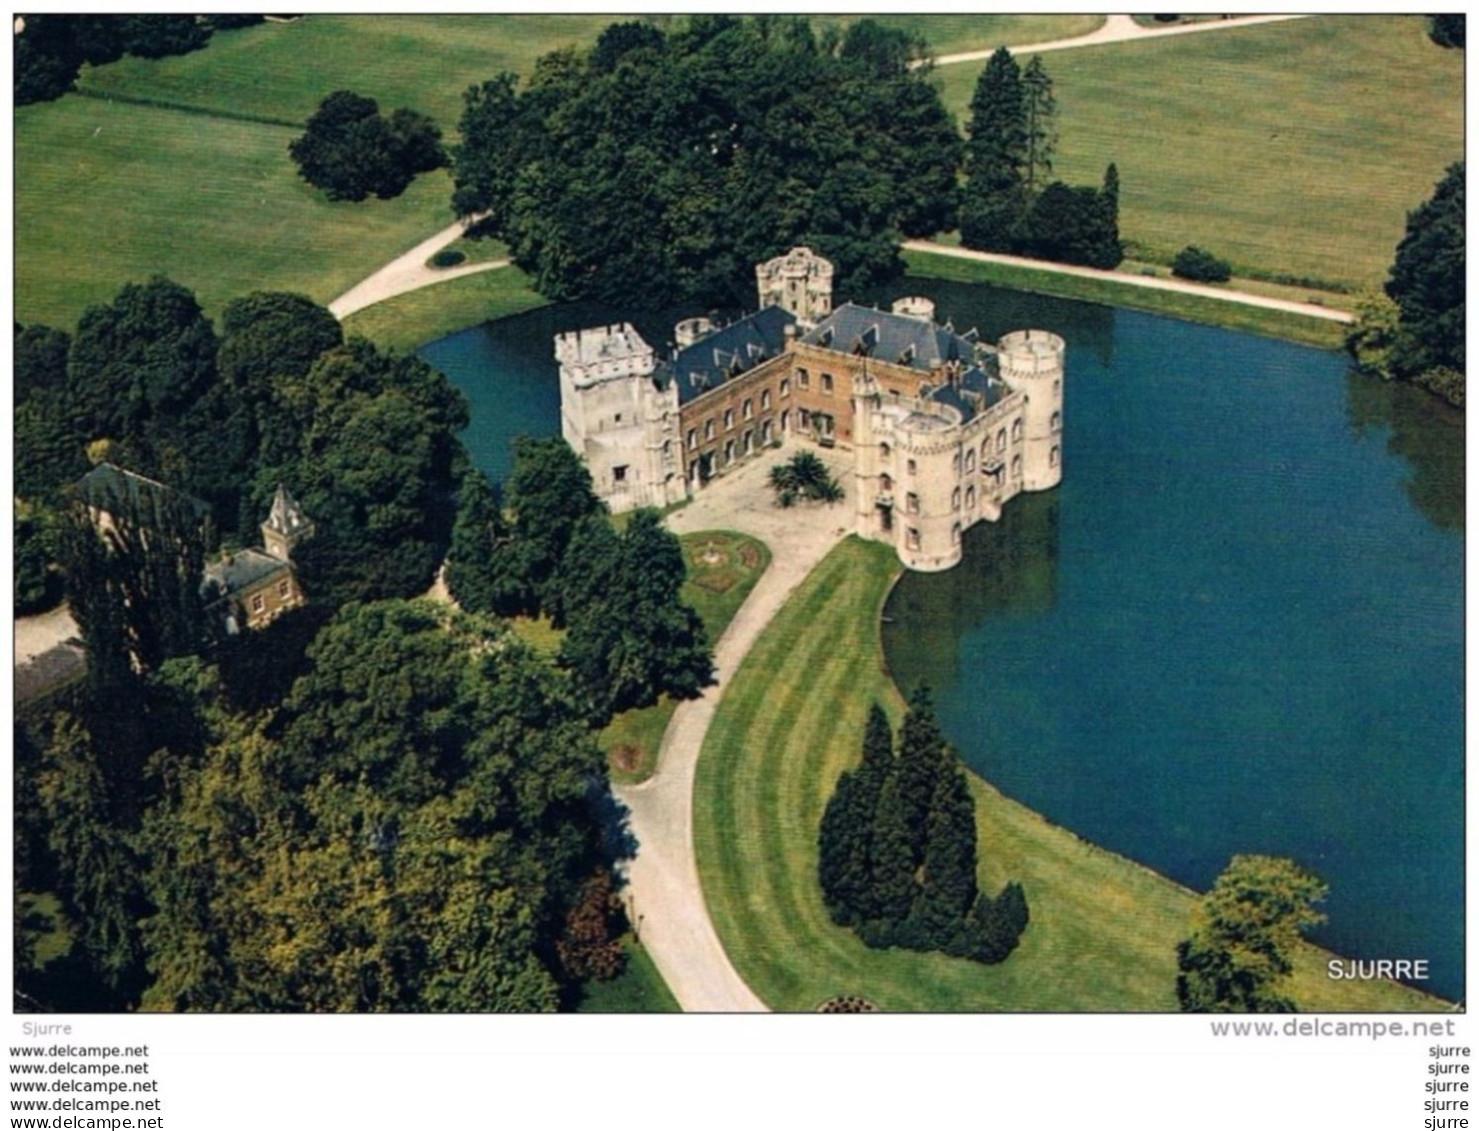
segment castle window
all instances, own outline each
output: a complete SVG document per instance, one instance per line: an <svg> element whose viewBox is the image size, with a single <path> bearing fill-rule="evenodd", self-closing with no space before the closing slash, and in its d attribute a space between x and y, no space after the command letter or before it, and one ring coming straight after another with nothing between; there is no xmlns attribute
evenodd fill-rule
<svg viewBox="0 0 1479 1131"><path fill-rule="evenodd" d="M696 430L691 429L687 432L686 443L687 448L691 450L696 448L697 444L697 435Z"/></svg>
<svg viewBox="0 0 1479 1131"><path fill-rule="evenodd" d="M734 414L732 409L725 409L723 417L723 425L725 430L731 430L734 426Z"/></svg>
<svg viewBox="0 0 1479 1131"><path fill-rule="evenodd" d="M919 496L913 492L909 492L906 496L906 512L910 514L916 514L920 513L920 503Z"/></svg>
<svg viewBox="0 0 1479 1131"><path fill-rule="evenodd" d="M881 491L887 492L892 490L893 485L892 478L886 473L881 473L879 477L879 486Z"/></svg>
<svg viewBox="0 0 1479 1131"><path fill-rule="evenodd" d="M618 465L613 467L612 471L613 481L616 483L622 483L626 481L628 467L625 465Z"/></svg>
<svg viewBox="0 0 1479 1131"><path fill-rule="evenodd" d="M772 423L769 419L762 422L760 432L760 443L763 445L770 443L772 436Z"/></svg>
<svg viewBox="0 0 1479 1131"><path fill-rule="evenodd" d="M906 545L908 549L918 551L921 543L920 534L917 528L907 528L906 533Z"/></svg>
<svg viewBox="0 0 1479 1131"><path fill-rule="evenodd" d="M622 422L622 415L624 414L617 412L614 417L614 422L618 424Z"/></svg>
<svg viewBox="0 0 1479 1131"><path fill-rule="evenodd" d="M779 385L779 396L783 398L790 396L790 383L789 378L782 378Z"/></svg>
<svg viewBox="0 0 1479 1131"><path fill-rule="evenodd" d="M1061 431L1061 412L1054 412L1050 419L1050 430L1055 433Z"/></svg>
<svg viewBox="0 0 1479 1131"><path fill-rule="evenodd" d="M974 447L967 450L965 458L965 471L969 474L975 470L976 462L976 455Z"/></svg>
<svg viewBox="0 0 1479 1131"><path fill-rule="evenodd" d="M968 510L974 510L976 503L976 490L974 486L969 486L966 491L966 506Z"/></svg>
<svg viewBox="0 0 1479 1131"><path fill-rule="evenodd" d="M278 597L284 600L288 598L290 590L290 583L287 579L283 579L278 584Z"/></svg>
<svg viewBox="0 0 1479 1131"><path fill-rule="evenodd" d="M752 453L754 449L753 442L754 435L753 430L748 429L743 433L742 444L742 451L747 455Z"/></svg>
<svg viewBox="0 0 1479 1131"><path fill-rule="evenodd" d="M762 390L760 400L761 407L762 411L770 410L771 405L771 395L769 390Z"/></svg>
<svg viewBox="0 0 1479 1131"><path fill-rule="evenodd" d="M751 398L747 398L743 401L742 410L742 415L745 420L750 420L753 416L753 403Z"/></svg>
<svg viewBox="0 0 1479 1131"><path fill-rule="evenodd" d="M879 446L879 454L881 458L888 459L891 455L891 446L886 442L881 442Z"/></svg>
<svg viewBox="0 0 1479 1131"><path fill-rule="evenodd" d="M704 437L706 441L713 439L715 430L714 421L711 417L705 422L704 431Z"/></svg>
<svg viewBox="0 0 1479 1131"><path fill-rule="evenodd" d="M1020 455L1012 457L1011 472L1013 478L1021 478L1022 472L1022 460Z"/></svg>
<svg viewBox="0 0 1479 1131"><path fill-rule="evenodd" d="M805 430L810 428L810 414L805 408L798 410L798 423L800 429Z"/></svg>
<svg viewBox="0 0 1479 1131"><path fill-rule="evenodd" d="M735 444L733 439L726 441L724 452L726 467L734 462L735 454Z"/></svg>
<svg viewBox="0 0 1479 1131"><path fill-rule="evenodd" d="M1060 449L1055 445L1050 451L1049 462L1051 467L1057 467L1059 463L1060 453Z"/></svg>
<svg viewBox="0 0 1479 1131"><path fill-rule="evenodd" d="M952 510L959 510L961 501L961 489L957 487L952 491L951 504Z"/></svg>
<svg viewBox="0 0 1479 1131"><path fill-rule="evenodd" d="M957 523L952 526L952 544L959 545L961 541L962 528L960 524Z"/></svg>
<svg viewBox="0 0 1479 1131"><path fill-rule="evenodd" d="M252 596L251 601L251 608L253 613L263 613L265 606L265 601L263 595L259 593Z"/></svg>
<svg viewBox="0 0 1479 1131"><path fill-rule="evenodd" d="M809 374L806 369L802 368L797 370L797 376L798 386L803 389L809 388Z"/></svg>
<svg viewBox="0 0 1479 1131"><path fill-rule="evenodd" d="M1013 420L1012 429L1012 442L1018 442L1022 439L1023 423L1021 417Z"/></svg>
<svg viewBox="0 0 1479 1131"><path fill-rule="evenodd" d="M823 373L821 376L821 383L822 393L830 395L833 391L834 383L832 374Z"/></svg>
<svg viewBox="0 0 1479 1131"><path fill-rule="evenodd" d="M961 471L961 458L959 453L955 453L952 458L952 470L954 474L959 475Z"/></svg>
<svg viewBox="0 0 1479 1131"><path fill-rule="evenodd" d="M1059 394L1060 388L1060 381L1055 380L1052 385L1052 393L1055 397Z"/></svg>
<svg viewBox="0 0 1479 1131"><path fill-rule="evenodd" d="M912 458L907 461L907 471L910 476L917 474L917 462Z"/></svg>
<svg viewBox="0 0 1479 1131"><path fill-rule="evenodd" d="M1000 429L997 435L997 452L1004 452L1007 445L1007 434L1005 429Z"/></svg>

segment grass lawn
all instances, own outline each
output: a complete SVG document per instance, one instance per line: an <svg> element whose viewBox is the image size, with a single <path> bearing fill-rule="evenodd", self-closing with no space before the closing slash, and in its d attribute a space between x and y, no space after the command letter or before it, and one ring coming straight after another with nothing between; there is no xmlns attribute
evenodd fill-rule
<svg viewBox="0 0 1479 1131"><path fill-rule="evenodd" d="M700 615L711 644L716 642L771 561L769 549L759 540L731 531L701 531L680 537L688 572L680 598ZM615 782L627 784L645 780L653 771L663 735L678 702L664 695L655 705L623 712L598 734L598 744L608 755L611 776Z"/></svg>
<svg viewBox="0 0 1479 1131"><path fill-rule="evenodd" d="M909 275L992 285L1167 315L1190 321L1226 327L1326 348L1340 348L1346 331L1342 324L1292 313L1257 308L1211 298L1154 290L1103 280L1064 275L1038 269L957 259L908 250L904 255ZM1170 272L1158 269L1158 274L1167 278Z"/></svg>
<svg viewBox="0 0 1479 1131"><path fill-rule="evenodd" d="M873 951L829 921L816 882L816 834L824 804L840 771L856 761L869 702L882 703L897 720L902 705L883 664L877 614L899 566L891 548L851 538L831 553L786 604L747 657L718 707L697 769L695 840L699 871L711 915L732 962L751 987L774 1009L808 1012L833 994L859 994L892 1011L1174 1011L1175 943L1184 935L1194 894L1140 866L1085 842L974 779L983 887L994 892L1009 878L1024 884L1032 921L1016 953L998 966L905 951ZM1389 983L1332 983L1324 978L1322 953L1309 946L1301 951L1293 994L1309 1011L1431 1009L1442 1003Z"/></svg>
<svg viewBox="0 0 1479 1131"><path fill-rule="evenodd" d="M345 333L364 336L383 348L411 351L437 338L487 321L509 316L547 304L549 300L532 290L525 275L512 266L460 277L397 296L350 315L344 322Z"/></svg>
<svg viewBox="0 0 1479 1131"><path fill-rule="evenodd" d="M680 1007L644 948L629 936L623 941L628 955L628 965L620 976L607 982L592 982L587 984L586 995L575 1011L581 1013L681 1013Z"/></svg>
<svg viewBox="0 0 1479 1131"><path fill-rule="evenodd" d="M299 179L285 149L295 131L281 127L69 96L55 102L20 107L14 114L15 178L15 317L24 323L40 321L71 331L87 305L111 300L123 284L161 273L194 290L208 314L216 315L227 300L257 289L297 290L323 304L450 221L450 179L443 173L422 176L398 200L332 204Z"/></svg>
<svg viewBox="0 0 1479 1131"><path fill-rule="evenodd" d="M1166 261L1187 243L1203 246L1231 262L1237 271L1277 272L1357 286L1381 282L1403 231L1406 213L1428 197L1448 165L1463 156L1463 52L1438 48L1427 37L1425 16L1319 16L1306 20L1056 53L1044 57L1058 102L1060 143L1055 172L1069 182L1098 184L1109 161L1117 162L1121 180L1121 230L1148 258ZM979 66L966 64L940 68L945 98L963 126Z"/></svg>
<svg viewBox="0 0 1479 1131"><path fill-rule="evenodd" d="M528 76L537 57L561 47L592 42L602 28L622 18L616 15L351 15L313 14L292 23L269 23L214 36L206 50L156 61L130 58L98 68L85 68L78 85L91 92L123 94L230 112L305 121L328 93L345 88L376 99L384 110L408 107L430 115L449 138L456 130L465 89L507 70Z"/></svg>

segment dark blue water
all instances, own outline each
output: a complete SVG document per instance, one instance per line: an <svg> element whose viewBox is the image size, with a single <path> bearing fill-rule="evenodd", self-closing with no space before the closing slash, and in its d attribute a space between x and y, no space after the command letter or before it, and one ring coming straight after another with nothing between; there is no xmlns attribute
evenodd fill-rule
<svg viewBox="0 0 1479 1131"><path fill-rule="evenodd" d="M1329 883L1328 921L1313 937L1347 956L1429 958L1433 977L1425 987L1452 999L1463 996L1462 417L1422 394L1349 374L1342 356L1213 328L988 288L910 280L874 297L926 292L961 330L976 325L988 339L1025 325L1053 329L1069 341L1064 484L1054 492L1014 499L1001 523L971 530L964 563L946 574L905 576L889 602L884 647L901 688L923 678L934 687L943 725L972 768L1052 821L1200 890L1239 852L1289 855ZM653 344L665 343L679 311L639 317L587 304L538 310L439 340L420 351L470 397L473 422L462 439L492 479L506 475L512 437L559 433L554 333L629 317Z"/></svg>
<svg viewBox="0 0 1479 1131"><path fill-rule="evenodd" d="M1065 332L1069 340L1064 479L1056 492L1014 500L1002 524L972 530L964 564L948 574L905 576L886 609L885 644L893 675L904 688L921 679L933 684L943 725L973 769L1053 821L1199 890L1207 887L1235 852L1288 855L1329 883L1328 923L1312 937L1348 956L1429 958L1432 992L1463 996L1463 668L1462 417L1420 394L1350 375L1341 355L1125 312L1105 312L1109 324L1076 323L1043 301L1033 323Z"/></svg>

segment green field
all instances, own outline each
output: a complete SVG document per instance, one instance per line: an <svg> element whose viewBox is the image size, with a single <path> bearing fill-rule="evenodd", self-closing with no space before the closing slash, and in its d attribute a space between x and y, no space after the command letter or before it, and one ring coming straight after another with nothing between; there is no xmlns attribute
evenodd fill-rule
<svg viewBox="0 0 1479 1131"><path fill-rule="evenodd" d="M830 923L816 883L816 832L827 797L839 772L856 761L869 702L878 701L897 719L901 704L882 661L877 614L899 565L891 548L852 538L817 567L756 643L718 706L698 766L694 805L697 864L711 915L730 958L750 986L774 1009L806 1012L836 994L859 994L892 1011L1174 1011L1175 944L1185 933L1194 894L1142 867L1083 841L974 779L983 888L995 892L1010 878L1023 883L1032 920L1016 953L996 967L934 954L868 950L853 934ZM1389 983L1336 984L1324 979L1322 953L1311 947L1302 949L1292 996L1309 1010L1385 1011L1441 1008L1437 1001Z"/></svg>
<svg viewBox="0 0 1479 1131"><path fill-rule="evenodd" d="M1069 182L1098 184L1109 161L1117 162L1121 180L1121 231L1140 257L1166 263L1184 245L1196 243L1229 260L1239 272L1276 272L1358 286L1381 282L1404 229L1406 213L1428 196L1448 165L1463 156L1463 52L1438 48L1427 39L1423 16L1320 16L1305 20L1044 55L1058 101L1060 144L1055 172ZM979 65L963 64L939 69L946 101L964 125Z"/></svg>
<svg viewBox="0 0 1479 1131"><path fill-rule="evenodd" d="M715 644L771 561L770 551L761 541L732 531L703 531L683 535L681 541L688 573L681 591L681 599L699 614L711 645ZM665 695L653 706L629 710L617 716L598 736L599 747L609 755L612 779L623 784L644 781L653 771L663 735L678 702Z"/></svg>
<svg viewBox="0 0 1479 1131"><path fill-rule="evenodd" d="M163 273L193 290L212 316L230 299L256 289L296 290L324 304L386 262L450 222L450 181L444 172L422 177L398 200L332 204L298 178L285 149L295 131L281 127L68 96L59 101L23 107L15 111L15 318L25 323L40 321L71 331L86 305L111 300L123 284Z"/></svg>
<svg viewBox="0 0 1479 1131"><path fill-rule="evenodd" d="M964 260L910 250L904 253L909 275L991 285L1161 314L1186 320L1260 334L1324 348L1340 348L1346 331L1344 324L1294 313L1264 309L1201 296L1153 290L1113 281L1079 277L1021 266Z"/></svg>
<svg viewBox="0 0 1479 1131"><path fill-rule="evenodd" d="M924 13L913 15L890 14L873 16L878 22L923 37L935 54L940 55L978 50L991 50L1003 45L1028 45L1085 34L1103 25L1104 16L1090 14L1036 15L974 13L966 15ZM834 17L820 16L813 19L819 25L833 22ZM835 23L844 24L863 17L835 17Z"/></svg>

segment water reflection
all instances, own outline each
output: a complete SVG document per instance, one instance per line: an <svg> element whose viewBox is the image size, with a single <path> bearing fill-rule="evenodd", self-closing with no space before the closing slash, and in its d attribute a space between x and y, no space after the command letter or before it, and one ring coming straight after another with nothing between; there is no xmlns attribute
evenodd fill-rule
<svg viewBox="0 0 1479 1131"><path fill-rule="evenodd" d="M1405 460L1413 474L1402 484L1413 505L1440 529L1461 531L1464 527L1465 482L1465 415L1422 389L1351 370L1346 381L1348 419L1357 435L1364 436L1387 429L1387 450Z"/></svg>
<svg viewBox="0 0 1479 1131"><path fill-rule="evenodd" d="M883 640L894 673L908 673L909 682L927 682L939 694L948 693L959 677L960 638L978 628L988 617L1009 618L1046 614L1056 601L1060 493L1054 491L1020 496L1008 503L998 523L979 523L965 534L963 560L956 568L942 573L911 574L893 591L884 610Z"/></svg>

